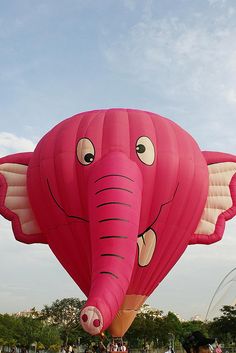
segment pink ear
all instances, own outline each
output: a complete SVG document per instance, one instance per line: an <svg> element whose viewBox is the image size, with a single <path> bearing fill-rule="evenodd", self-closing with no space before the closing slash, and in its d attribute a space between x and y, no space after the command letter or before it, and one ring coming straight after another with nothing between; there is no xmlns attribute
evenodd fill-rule
<svg viewBox="0 0 236 353"><path fill-rule="evenodd" d="M32 153L22 153L0 158L0 212L4 217L12 222L12 226L15 237L17 240L25 243L46 243L46 240L39 227L35 218L29 202L27 187L27 172L28 166Z"/></svg>
<svg viewBox="0 0 236 353"><path fill-rule="evenodd" d="M236 215L236 156L228 154L216 152L202 152L205 158L208 166L209 176L209 188L207 200L199 223L195 232L190 240L189 244L210 244L221 240L223 235L226 221L232 218Z"/></svg>

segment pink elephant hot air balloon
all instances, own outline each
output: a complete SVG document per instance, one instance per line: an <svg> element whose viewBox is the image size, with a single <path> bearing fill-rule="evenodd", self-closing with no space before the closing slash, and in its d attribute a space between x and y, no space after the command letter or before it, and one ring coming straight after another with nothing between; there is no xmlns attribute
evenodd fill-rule
<svg viewBox="0 0 236 353"><path fill-rule="evenodd" d="M46 134L38 144L34 152L11 155L0 159L0 211L3 216L11 221L16 239L26 243L46 243L64 267L88 298L87 302L81 313L81 322L84 329L92 335L98 334L109 328L112 335L118 337L124 334L132 322L139 308L167 274L186 249L189 244L210 244L221 239L224 229L225 222L236 214L236 156L214 152L202 152L192 137L172 121L152 113L128 109L110 109L81 113L63 121Z"/></svg>

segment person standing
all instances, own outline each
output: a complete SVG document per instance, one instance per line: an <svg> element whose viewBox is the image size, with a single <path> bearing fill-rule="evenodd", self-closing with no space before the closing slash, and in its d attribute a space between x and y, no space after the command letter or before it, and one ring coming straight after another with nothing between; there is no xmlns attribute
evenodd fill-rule
<svg viewBox="0 0 236 353"><path fill-rule="evenodd" d="M218 342L217 344L216 342L215 353L222 353L222 349L220 344Z"/></svg>
<svg viewBox="0 0 236 353"><path fill-rule="evenodd" d="M203 335L200 331L197 331L193 332L182 340L182 345L186 352L189 353L212 353L213 351L211 344L215 343L215 338L208 338Z"/></svg>

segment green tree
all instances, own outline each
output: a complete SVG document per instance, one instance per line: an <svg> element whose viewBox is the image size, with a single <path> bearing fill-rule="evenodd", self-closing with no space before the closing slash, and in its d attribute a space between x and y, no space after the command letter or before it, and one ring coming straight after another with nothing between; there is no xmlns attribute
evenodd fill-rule
<svg viewBox="0 0 236 353"><path fill-rule="evenodd" d="M48 349L50 346L55 345L61 345L62 341L60 335L59 328L51 325L46 324L42 322L42 324L40 328L40 330L38 330L38 334L36 338L37 345L38 351L39 349L39 344L43 345L44 347Z"/></svg>
<svg viewBox="0 0 236 353"><path fill-rule="evenodd" d="M162 320L159 324L158 331L158 338L159 346L167 346L170 344L174 345L176 340L180 335L181 331L181 325L180 321L176 315L172 312L168 312L168 314L164 316L163 316Z"/></svg>
<svg viewBox="0 0 236 353"><path fill-rule="evenodd" d="M161 311L157 309L152 309L148 304L143 304L141 311L137 315L134 321L129 329L126 333L124 339L129 341L129 347L138 347L140 348L144 346L152 344L156 346L157 341L159 338L158 334L160 326L163 320Z"/></svg>
<svg viewBox="0 0 236 353"><path fill-rule="evenodd" d="M0 345L12 347L16 345L29 348L33 344L37 345L39 341L47 348L54 344L60 345L61 343L60 337L58 329L47 324L41 320L36 318L30 317L18 317L14 315L0 315Z"/></svg>
<svg viewBox="0 0 236 353"><path fill-rule="evenodd" d="M236 343L236 305L233 306L225 306L221 309L222 315L218 318L214 318L213 323L212 321L209 325L209 329L211 333L221 341L224 341L224 343L228 344L232 342Z"/></svg>
<svg viewBox="0 0 236 353"><path fill-rule="evenodd" d="M192 320L188 321L182 322L181 327L181 333L179 338L184 337L185 337L191 333L192 332L197 331L201 331L203 334L208 335L208 326L205 322L198 320Z"/></svg>
<svg viewBox="0 0 236 353"><path fill-rule="evenodd" d="M7 314L3 314L5 315L0 315L0 338L2 343L0 344L3 346L11 346L16 344L15 329L17 325L17 321L16 318Z"/></svg>
<svg viewBox="0 0 236 353"><path fill-rule="evenodd" d="M175 339L178 339L181 335L182 330L181 323L177 316L171 312L164 316L161 310L154 310L147 305L144 305L141 310L141 311L136 317L133 323L130 328L125 335L125 339L127 339L130 347L142 347L147 344L155 347L159 346L160 347L166 346L171 343L174 344Z"/></svg>
<svg viewBox="0 0 236 353"><path fill-rule="evenodd" d="M50 324L55 325L60 329L61 337L66 346L69 340L71 343L76 342L78 337L86 337L82 329L79 318L81 309L84 305L86 301L81 301L77 298L65 298L61 300L58 299L49 306L45 305L42 311L42 318L47 320Z"/></svg>
<svg viewBox="0 0 236 353"><path fill-rule="evenodd" d="M16 338L18 345L23 346L28 348L35 342L39 340L40 333L42 325L41 321L37 319L33 319L32 317L20 317L16 319L16 324L14 330L14 337Z"/></svg>

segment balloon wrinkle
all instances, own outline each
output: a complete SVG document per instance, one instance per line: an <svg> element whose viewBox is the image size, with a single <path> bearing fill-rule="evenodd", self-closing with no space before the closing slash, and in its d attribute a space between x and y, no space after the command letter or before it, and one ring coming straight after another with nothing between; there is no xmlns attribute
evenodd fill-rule
<svg viewBox="0 0 236 353"><path fill-rule="evenodd" d="M128 239L128 236L101 236L100 239L117 238L116 239L120 238L118 239Z"/></svg>
<svg viewBox="0 0 236 353"><path fill-rule="evenodd" d="M100 223L111 221L118 221L125 222L129 223L129 220L128 219L116 218L106 218L108 219L99 220L99 224Z"/></svg>
<svg viewBox="0 0 236 353"><path fill-rule="evenodd" d="M125 191L129 193L133 193L134 192L128 189L117 187L108 187L110 188L105 188L100 190L95 193L96 195L102 192L109 190L120 190Z"/></svg>
<svg viewBox="0 0 236 353"><path fill-rule="evenodd" d="M117 177L121 177L129 180L133 182L135 181L129 177L125 176L126 175L116 174L108 174L110 175L106 175L101 177L96 180L95 179L95 183L102 179L109 177L115 177L113 176Z"/></svg>
<svg viewBox="0 0 236 353"><path fill-rule="evenodd" d="M100 204L96 206L97 208L102 207L104 206L113 204L126 206L128 207L132 207L131 205L126 203L114 201L110 201L112 202L108 202Z"/></svg>
<svg viewBox="0 0 236 353"><path fill-rule="evenodd" d="M118 276L111 272L107 271L101 271L100 274L108 274L117 279L120 278Z"/></svg>
<svg viewBox="0 0 236 353"><path fill-rule="evenodd" d="M117 257L121 259L126 259L122 256L117 254L102 254L99 256L112 256Z"/></svg>

